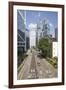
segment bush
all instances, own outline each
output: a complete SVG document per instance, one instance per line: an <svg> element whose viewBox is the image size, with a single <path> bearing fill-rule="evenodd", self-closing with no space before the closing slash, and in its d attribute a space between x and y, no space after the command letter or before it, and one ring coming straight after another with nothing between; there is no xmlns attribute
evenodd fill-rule
<svg viewBox="0 0 66 90"><path fill-rule="evenodd" d="M54 58L47 58L47 61L51 64L56 68L58 67L58 58L56 57L52 57Z"/></svg>

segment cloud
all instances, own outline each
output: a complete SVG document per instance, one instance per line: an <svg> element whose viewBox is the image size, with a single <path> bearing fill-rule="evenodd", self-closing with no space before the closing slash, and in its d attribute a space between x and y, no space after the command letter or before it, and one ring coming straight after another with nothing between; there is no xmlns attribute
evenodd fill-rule
<svg viewBox="0 0 66 90"><path fill-rule="evenodd" d="M28 27L30 28L28 29L36 29L37 28L37 24L30 23Z"/></svg>
<svg viewBox="0 0 66 90"><path fill-rule="evenodd" d="M53 26L50 22L49 26L50 24L50 27L54 27Z"/></svg>

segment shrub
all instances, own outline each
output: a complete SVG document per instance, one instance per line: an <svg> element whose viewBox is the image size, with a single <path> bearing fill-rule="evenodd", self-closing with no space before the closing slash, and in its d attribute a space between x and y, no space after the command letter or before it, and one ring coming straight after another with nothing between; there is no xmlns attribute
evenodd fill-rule
<svg viewBox="0 0 66 90"><path fill-rule="evenodd" d="M47 61L51 64L56 68L58 67L58 57L54 57L52 58L47 58Z"/></svg>

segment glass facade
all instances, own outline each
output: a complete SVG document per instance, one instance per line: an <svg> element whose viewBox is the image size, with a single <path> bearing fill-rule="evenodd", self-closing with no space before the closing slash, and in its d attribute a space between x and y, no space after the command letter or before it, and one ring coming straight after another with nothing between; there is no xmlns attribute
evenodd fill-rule
<svg viewBox="0 0 66 90"><path fill-rule="evenodd" d="M26 29L26 11L24 10L17 10L17 26L18 32L17 30L18 34L18 47L24 48L23 49L23 51L26 51L28 49L29 45L29 31L30 30ZM27 42L27 40L28 40L28 41ZM28 45L28 46L27 47L27 45Z"/></svg>
<svg viewBox="0 0 66 90"><path fill-rule="evenodd" d="M48 31L49 33L50 27L50 26L46 19L42 21L37 24L37 34L38 38L37 36L38 42L40 38L49 36Z"/></svg>
<svg viewBox="0 0 66 90"><path fill-rule="evenodd" d="M26 11L22 11L18 10L17 13L17 28L22 31L24 32L26 28L25 27L25 14L24 16L25 12Z"/></svg>
<svg viewBox="0 0 66 90"><path fill-rule="evenodd" d="M26 16L25 18L25 11L23 10L17 10L17 26L18 32L17 30L18 34L17 33L18 37L18 40L17 38L18 42L18 50L20 47L23 48L23 51L26 51L26 37L25 33L26 29L25 20Z"/></svg>

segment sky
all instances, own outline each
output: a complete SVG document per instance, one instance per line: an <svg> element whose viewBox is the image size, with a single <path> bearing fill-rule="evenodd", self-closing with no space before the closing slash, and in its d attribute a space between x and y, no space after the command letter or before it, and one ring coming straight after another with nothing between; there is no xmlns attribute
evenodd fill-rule
<svg viewBox="0 0 66 90"><path fill-rule="evenodd" d="M44 18L48 19L49 22L55 27L57 27L58 23L58 16L57 12L49 11L38 11L26 10L26 27L29 28L29 26L31 23L35 24L44 19Z"/></svg>
<svg viewBox="0 0 66 90"><path fill-rule="evenodd" d="M46 18L47 19L49 23L51 28L50 32L54 38L55 34L55 28L58 27L58 13L57 12L49 11L38 11L30 10L26 10L26 27L29 31L30 30L30 26L32 26L33 28L33 26L41 21Z"/></svg>

